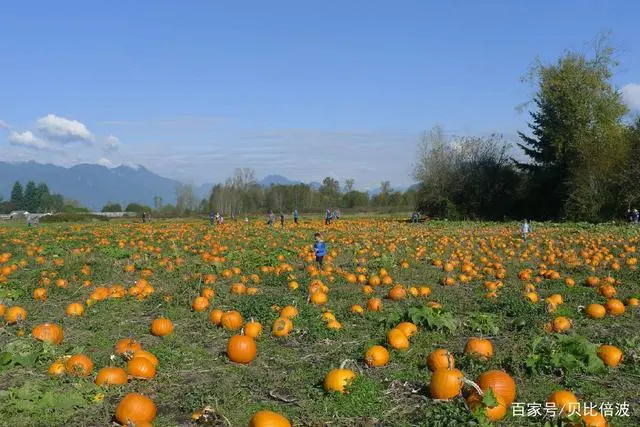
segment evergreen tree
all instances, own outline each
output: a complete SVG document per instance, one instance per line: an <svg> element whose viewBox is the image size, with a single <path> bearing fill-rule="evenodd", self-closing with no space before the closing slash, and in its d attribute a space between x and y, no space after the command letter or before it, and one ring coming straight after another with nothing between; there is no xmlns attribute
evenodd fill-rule
<svg viewBox="0 0 640 427"><path fill-rule="evenodd" d="M10 201L16 209L20 210L24 209L24 199L23 188L20 182L16 181L12 189Z"/></svg>
<svg viewBox="0 0 640 427"><path fill-rule="evenodd" d="M38 212L47 212L51 209L50 207L51 203L50 196L50 192L48 187L46 183L40 182L37 187L38 199Z"/></svg>
<svg viewBox="0 0 640 427"><path fill-rule="evenodd" d="M40 202L39 198L39 194L36 185L34 181L29 181L25 187L23 204L24 202L24 209L30 212L37 212L39 209Z"/></svg>

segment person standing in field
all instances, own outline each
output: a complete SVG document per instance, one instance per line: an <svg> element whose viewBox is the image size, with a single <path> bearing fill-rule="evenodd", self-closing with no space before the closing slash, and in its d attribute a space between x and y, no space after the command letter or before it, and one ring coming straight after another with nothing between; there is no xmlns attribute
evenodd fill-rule
<svg viewBox="0 0 640 427"><path fill-rule="evenodd" d="M325 225L330 225L332 217L332 213L330 209L327 209L326 212L325 221Z"/></svg>
<svg viewBox="0 0 640 427"><path fill-rule="evenodd" d="M525 219L521 227L522 234L525 241L527 240L528 233L532 232L531 231L531 226L527 219Z"/></svg>
<svg viewBox="0 0 640 427"><path fill-rule="evenodd" d="M284 228L285 218L285 216L283 212L281 212L280 217L281 227Z"/></svg>
<svg viewBox="0 0 640 427"><path fill-rule="evenodd" d="M298 225L299 214L297 208L295 211L294 209L293 216L294 224Z"/></svg>
<svg viewBox="0 0 640 427"><path fill-rule="evenodd" d="M313 247L315 254L316 258L316 262L321 266L323 265L323 260L326 253L326 245L322 237L322 234L318 232L314 233L315 242Z"/></svg>

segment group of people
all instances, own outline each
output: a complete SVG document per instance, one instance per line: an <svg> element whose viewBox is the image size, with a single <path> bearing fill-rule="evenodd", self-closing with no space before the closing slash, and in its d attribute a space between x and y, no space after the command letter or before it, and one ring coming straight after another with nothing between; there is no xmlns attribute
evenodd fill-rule
<svg viewBox="0 0 640 427"><path fill-rule="evenodd" d="M212 210L209 216L210 224L220 224L224 223L224 217L217 212L216 211L215 216Z"/></svg>
<svg viewBox="0 0 640 427"><path fill-rule="evenodd" d="M629 208L627 212L627 217L629 222L635 222L635 223L639 222L640 218L640 212L637 210L639 209L633 208L634 209Z"/></svg>
<svg viewBox="0 0 640 427"><path fill-rule="evenodd" d="M325 225L330 225L333 220L337 220L340 219L340 213L337 209L332 211L331 209L327 209L326 211L325 218Z"/></svg>
<svg viewBox="0 0 640 427"><path fill-rule="evenodd" d="M267 224L272 228L275 224L276 218L274 213L272 212L274 211L269 211L269 213L267 219ZM294 210L292 214L293 220L296 225L299 223L299 214L298 210ZM285 223L285 216L283 212L280 212L280 221L281 227L284 227Z"/></svg>

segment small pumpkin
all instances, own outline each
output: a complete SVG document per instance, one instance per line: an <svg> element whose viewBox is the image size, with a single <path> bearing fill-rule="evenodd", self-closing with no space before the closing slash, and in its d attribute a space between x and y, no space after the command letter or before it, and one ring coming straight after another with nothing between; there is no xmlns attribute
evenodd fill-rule
<svg viewBox="0 0 640 427"><path fill-rule="evenodd" d="M394 301L398 301L402 300L406 298L406 291L403 286L399 285L396 285L390 289L388 295L389 299L393 300Z"/></svg>
<svg viewBox="0 0 640 427"><path fill-rule="evenodd" d="M75 303L70 303L67 307L65 311L66 315L70 317L79 317L83 315L85 310L83 304L78 302L73 302Z"/></svg>
<svg viewBox="0 0 640 427"><path fill-rule="evenodd" d="M365 362L368 366L373 367L381 367L387 365L389 361L390 356L388 351L385 347L378 345L374 345L367 350L365 354Z"/></svg>
<svg viewBox="0 0 640 427"><path fill-rule="evenodd" d="M63 329L58 325L51 323L44 323L34 327L32 331L32 335L35 339L51 344L59 344L63 341L64 337Z"/></svg>
<svg viewBox="0 0 640 427"><path fill-rule="evenodd" d="M244 331L245 335L255 339L259 337L261 334L263 329L261 323L257 322L258 321L251 320L245 324Z"/></svg>
<svg viewBox="0 0 640 427"><path fill-rule="evenodd" d="M585 309L585 313L591 318L595 319L599 319L604 317L606 313L606 309L603 305L595 303L591 304L589 304Z"/></svg>
<svg viewBox="0 0 640 427"><path fill-rule="evenodd" d="M411 338L417 331L417 327L414 323L408 322L402 322L396 326L396 328L401 330L407 337L407 338Z"/></svg>
<svg viewBox="0 0 640 427"><path fill-rule="evenodd" d="M19 306L13 306L6 310L5 315L5 321L10 325L16 324L20 321L26 320L27 316L27 313L25 309Z"/></svg>
<svg viewBox="0 0 640 427"><path fill-rule="evenodd" d="M153 401L146 396L134 393L129 393L121 400L116 408L115 417L118 422L124 425L143 423L150 423L155 419L157 411L156 406Z"/></svg>
<svg viewBox="0 0 640 427"><path fill-rule="evenodd" d="M455 367L455 361L453 356L447 349L441 348L435 350L431 352L427 358L427 365L430 371L434 372L438 369L447 368L451 369Z"/></svg>
<svg viewBox="0 0 640 427"><path fill-rule="evenodd" d="M608 313L613 316L619 316L625 313L625 307L623 303L619 300L614 298L610 298L605 304L605 307Z"/></svg>
<svg viewBox="0 0 640 427"><path fill-rule="evenodd" d="M173 332L174 326L171 320L166 318L158 318L153 320L150 328L151 334L155 336L162 337L169 335Z"/></svg>
<svg viewBox="0 0 640 427"><path fill-rule="evenodd" d="M221 309L215 309L210 312L209 317L210 321L215 325L217 326L221 325L221 320L224 313Z"/></svg>
<svg viewBox="0 0 640 427"><path fill-rule="evenodd" d="M355 379L356 375L352 370L343 368L334 369L329 371L325 377L323 384L325 391L330 392L334 392L345 393L347 388L352 382Z"/></svg>
<svg viewBox="0 0 640 427"><path fill-rule="evenodd" d="M298 314L298 310L295 306L291 305L286 305L288 306L283 307L281 311L280 312L280 317L283 317L291 319L295 318Z"/></svg>
<svg viewBox="0 0 640 427"><path fill-rule="evenodd" d="M572 413L579 408L579 402L575 394L570 391L566 390L559 390L554 392L547 398L547 402L552 403L560 415L568 415Z"/></svg>
<svg viewBox="0 0 640 427"><path fill-rule="evenodd" d="M95 380L95 384L99 386L118 385L122 385L127 383L128 379L127 372L123 369L119 367L105 367L99 370Z"/></svg>
<svg viewBox="0 0 640 427"><path fill-rule="evenodd" d="M128 361L127 366L127 371L129 375L133 378L146 380L153 379L156 375L156 367L148 358L134 355L132 359Z"/></svg>
<svg viewBox="0 0 640 427"><path fill-rule="evenodd" d="M61 376L65 374L66 372L65 364L63 361L57 360L59 361L54 362L49 366L48 370L48 374L51 376Z"/></svg>
<svg viewBox="0 0 640 427"><path fill-rule="evenodd" d="M118 355L134 354L136 352L142 349L142 345L138 342L130 338L125 338L118 340L115 346L115 353Z"/></svg>
<svg viewBox="0 0 640 427"><path fill-rule="evenodd" d="M86 376L90 375L93 369L93 363L91 359L87 356L83 354L76 354L67 359L65 365L66 370L69 374L77 376Z"/></svg>
<svg viewBox="0 0 640 427"><path fill-rule="evenodd" d="M254 339L245 335L234 335L229 340L227 346L227 355L231 361L238 363L247 364L255 359L257 352L257 347Z"/></svg>
<svg viewBox="0 0 640 427"><path fill-rule="evenodd" d="M493 346L490 340L482 338L471 337L467 342L464 351L464 355L471 355L485 360L491 358L493 355Z"/></svg>
<svg viewBox="0 0 640 427"><path fill-rule="evenodd" d="M249 423L248 427L291 427L291 424L287 418L280 414L270 411L264 410L258 412L254 414Z"/></svg>
<svg viewBox="0 0 640 427"><path fill-rule="evenodd" d="M238 330L243 326L244 320L242 316L239 312L235 310L231 310L224 313L221 318L221 324L225 329L233 331Z"/></svg>
<svg viewBox="0 0 640 427"><path fill-rule="evenodd" d="M611 367L615 367L619 365L623 358L623 352L618 348L614 346L610 345L601 345L598 350L597 355L602 360L604 364Z"/></svg>
<svg viewBox="0 0 640 427"><path fill-rule="evenodd" d="M463 383L463 376L462 372L456 369L441 368L434 371L431 377L429 386L431 395L433 399L449 400L461 394Z"/></svg>
<svg viewBox="0 0 640 427"><path fill-rule="evenodd" d="M281 337L286 336L291 332L293 328L293 324L289 318L284 317L280 317L273 322L272 329L272 335L277 337Z"/></svg>
<svg viewBox="0 0 640 427"><path fill-rule="evenodd" d="M203 296L197 296L192 302L192 309L197 312L202 312L206 310L208 308L209 304L209 299Z"/></svg>
<svg viewBox="0 0 640 427"><path fill-rule="evenodd" d="M317 291L315 292L314 292L310 295L309 300L310 302L316 305L323 305L328 301L328 297L326 293L321 291Z"/></svg>
<svg viewBox="0 0 640 427"><path fill-rule="evenodd" d="M395 349L402 350L407 350L409 347L409 341L407 337L402 330L396 328L392 328L387 334L387 343Z"/></svg>
<svg viewBox="0 0 640 427"><path fill-rule="evenodd" d="M382 311L383 306L381 298L377 298L373 297L375 298L370 298L367 302L367 308L369 311L376 312Z"/></svg>
<svg viewBox="0 0 640 427"><path fill-rule="evenodd" d="M146 359L148 360L157 368L159 362L155 355L147 351L141 349L136 351L133 354L133 358L141 357Z"/></svg>
<svg viewBox="0 0 640 427"><path fill-rule="evenodd" d="M566 317L562 316L559 316L554 319L552 323L552 327L555 332L564 332L570 329L572 325L571 320Z"/></svg>

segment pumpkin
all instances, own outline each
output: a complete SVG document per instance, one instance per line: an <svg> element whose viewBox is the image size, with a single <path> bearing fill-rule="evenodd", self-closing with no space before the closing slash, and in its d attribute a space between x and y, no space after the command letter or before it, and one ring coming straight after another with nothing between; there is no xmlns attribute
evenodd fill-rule
<svg viewBox="0 0 640 427"><path fill-rule="evenodd" d="M283 416L275 412L264 410L258 412L254 414L249 423L248 427L291 427L291 423Z"/></svg>
<svg viewBox="0 0 640 427"><path fill-rule="evenodd" d="M202 289L201 294L200 296L205 298L208 300L209 300L215 297L215 293L216 294L214 289L207 287L206 287Z"/></svg>
<svg viewBox="0 0 640 427"><path fill-rule="evenodd" d="M623 358L623 354L621 350L615 346L609 345L601 345L598 350L597 354L599 358L603 361L605 365L612 367L616 367L621 362Z"/></svg>
<svg viewBox="0 0 640 427"><path fill-rule="evenodd" d="M466 355L471 355L485 360L493 356L493 347L492 343L487 339L471 337L467 342L465 346L464 353Z"/></svg>
<svg viewBox="0 0 640 427"><path fill-rule="evenodd" d="M326 312L325 312L321 315L321 319L326 322L337 320L334 314L328 311Z"/></svg>
<svg viewBox="0 0 640 427"><path fill-rule="evenodd" d="M402 350L407 350L409 347L409 341L406 335L399 329L395 328L390 330L387 334L387 343L395 349Z"/></svg>
<svg viewBox="0 0 640 427"><path fill-rule="evenodd" d="M78 302L73 302L75 303L70 303L67 307L65 311L66 315L70 317L79 317L83 315L85 310L83 304Z"/></svg>
<svg viewBox="0 0 640 427"><path fill-rule="evenodd" d="M215 309L210 312L209 317L210 321L215 325L218 326L221 324L221 320L224 313L221 309Z"/></svg>
<svg viewBox="0 0 640 427"><path fill-rule="evenodd" d="M150 423L155 419L157 410L153 401L146 396L134 393L128 394L121 400L116 408L115 417L118 422L124 425L143 423Z"/></svg>
<svg viewBox="0 0 640 427"><path fill-rule="evenodd" d="M246 335L252 338L257 338L261 335L262 331L262 325L258 322L251 320L245 324L244 331L245 335Z"/></svg>
<svg viewBox="0 0 640 427"><path fill-rule="evenodd" d="M632 297L631 297L626 300L627 307L628 306L632 307L636 307L639 305L639 301L638 298ZM0 314L1 316L1 312Z"/></svg>
<svg viewBox="0 0 640 427"><path fill-rule="evenodd" d="M326 293L321 291L316 291L311 294L309 299L311 303L315 304L316 305L323 305L328 301L328 297Z"/></svg>
<svg viewBox="0 0 640 427"><path fill-rule="evenodd" d="M295 306L289 305L284 307L283 307L281 311L280 312L280 317L283 317L291 319L295 318L298 314L298 310Z"/></svg>
<svg viewBox="0 0 640 427"><path fill-rule="evenodd" d="M14 306L6 310L5 317L5 321L10 325L16 324L20 321L26 320L27 316L27 313L25 309L19 306Z"/></svg>
<svg viewBox="0 0 640 427"><path fill-rule="evenodd" d="M483 399L477 392L473 392L467 397L466 401L472 411L481 410L490 421L499 421L503 419L506 415L507 411L507 406L501 396L495 396L497 403L498 404L492 407L487 406L483 403Z"/></svg>
<svg viewBox="0 0 640 427"><path fill-rule="evenodd" d="M208 308L209 304L209 299L203 296L197 296L192 302L192 309L197 312L201 312L206 310Z"/></svg>
<svg viewBox="0 0 640 427"><path fill-rule="evenodd" d="M235 310L231 310L224 313L221 318L221 324L225 329L233 331L238 330L243 326L244 320L242 316L239 312Z"/></svg>
<svg viewBox="0 0 640 427"><path fill-rule="evenodd" d="M429 387L431 396L435 399L448 400L458 396L461 393L463 384L463 376L462 372L456 369L441 368L434 371L431 377Z"/></svg>
<svg viewBox="0 0 640 427"><path fill-rule="evenodd" d="M64 335L62 327L58 325L50 323L44 323L34 327L32 331L32 335L35 339L51 344L59 344L63 341Z"/></svg>
<svg viewBox="0 0 640 427"><path fill-rule="evenodd" d="M142 345L138 342L130 338L123 338L118 341L115 346L115 353L119 355L133 354L138 351L142 349Z"/></svg>
<svg viewBox="0 0 640 427"><path fill-rule="evenodd" d="M492 370L483 373L479 376L476 382L479 387L484 391L486 391L490 388L496 396L501 396L508 407L515 400L516 394L516 386L515 382L511 376L505 372L500 370Z"/></svg>
<svg viewBox="0 0 640 427"><path fill-rule="evenodd" d="M155 355L147 351L141 349L136 351L133 354L133 358L137 358L140 357L144 358L148 360L156 367L158 366L159 362Z"/></svg>
<svg viewBox="0 0 640 427"><path fill-rule="evenodd" d="M547 398L547 402L552 403L557 411L561 414L565 415L569 415L579 408L579 402L575 394L570 391L566 390L560 390L553 393Z"/></svg>
<svg viewBox="0 0 640 427"><path fill-rule="evenodd" d="M278 337L287 336L291 332L293 328L293 324L289 318L281 317L274 321L272 328L272 335Z"/></svg>
<svg viewBox="0 0 640 427"><path fill-rule="evenodd" d="M594 319L598 319L604 317L606 313L606 309L603 305L594 303L593 304L589 304L585 309L585 313L590 317Z"/></svg>
<svg viewBox="0 0 640 427"><path fill-rule="evenodd" d="M374 345L367 350L365 354L365 362L368 366L373 367L381 367L386 365L389 361L389 354L388 350L384 347L379 345Z"/></svg>
<svg viewBox="0 0 640 427"><path fill-rule="evenodd" d="M552 325L553 330L557 332L562 332L566 331L570 329L572 325L571 320L566 317L562 316L558 316L553 320Z"/></svg>
<svg viewBox="0 0 640 427"><path fill-rule="evenodd" d="M373 312L377 312L381 311L383 306L382 301L380 298L370 298L367 302L367 306L368 310Z"/></svg>
<svg viewBox="0 0 640 427"><path fill-rule="evenodd" d="M561 295L559 294L552 294L552 295L546 298L546 300L556 305L560 305L563 304L563 299Z"/></svg>
<svg viewBox="0 0 640 427"><path fill-rule="evenodd" d="M330 392L334 392L345 393L346 389L352 382L355 379L356 375L352 370L343 368L335 369L328 372L326 376L323 383L325 391Z"/></svg>
<svg viewBox="0 0 640 427"><path fill-rule="evenodd" d="M146 379L144 380L153 379L156 375L156 367L148 358L144 357L138 357L134 355L132 359L128 361L127 366L127 371L130 376L137 379Z"/></svg>
<svg viewBox="0 0 640 427"><path fill-rule="evenodd" d="M390 289L388 295L389 299L396 301L402 300L406 298L406 291L403 286L399 285L396 285Z"/></svg>
<svg viewBox="0 0 640 427"><path fill-rule="evenodd" d="M608 424L605 418L602 414L595 410L586 410L585 408L585 413L581 416L582 424L586 427L607 427Z"/></svg>
<svg viewBox="0 0 640 427"><path fill-rule="evenodd" d="M331 321L327 322L327 327L330 329L334 330L338 330L342 328L342 324L338 321L334 319L335 320L329 320Z"/></svg>
<svg viewBox="0 0 640 427"><path fill-rule="evenodd" d="M227 346L227 355L232 362L247 364L255 359L257 351L257 347L254 339L245 335L234 335L229 340Z"/></svg>
<svg viewBox="0 0 640 427"><path fill-rule="evenodd" d="M95 380L95 384L100 386L117 385L122 385L128 382L127 372L123 369L119 367L105 367L99 370Z"/></svg>
<svg viewBox="0 0 640 427"><path fill-rule="evenodd" d="M60 376L65 374L66 370L65 365L63 361L59 360L53 363L52 363L48 369L48 374L51 376Z"/></svg>
<svg viewBox="0 0 640 427"><path fill-rule="evenodd" d="M153 320L150 329L152 335L160 337L163 337L171 334L174 328L172 321L166 318L158 318Z"/></svg>
<svg viewBox="0 0 640 427"><path fill-rule="evenodd" d="M454 368L455 364L454 358L452 354L447 350L443 348L439 348L431 352L427 358L427 365L430 371L434 372L438 369L446 368L450 369Z"/></svg>
<svg viewBox="0 0 640 427"><path fill-rule="evenodd" d="M89 376L93 369L93 363L90 358L83 354L76 354L67 359L65 365L66 370L69 374L79 376Z"/></svg>
<svg viewBox="0 0 640 427"><path fill-rule="evenodd" d="M45 288L36 288L33 292L33 299L39 301L44 301L48 298L47 291Z"/></svg>
<svg viewBox="0 0 640 427"><path fill-rule="evenodd" d="M402 322L396 326L396 328L401 330L407 337L407 338L411 338L417 331L417 326L414 324L410 322Z"/></svg>
<svg viewBox="0 0 640 427"><path fill-rule="evenodd" d="M605 304L606 311L613 316L618 316L624 314L625 310L625 306L624 305L620 300L614 298L610 298Z"/></svg>
<svg viewBox="0 0 640 427"><path fill-rule="evenodd" d="M360 315L364 314L364 308L361 306L357 304L353 305L352 305L350 309L351 313L356 314L360 314Z"/></svg>

